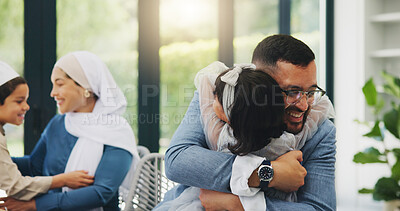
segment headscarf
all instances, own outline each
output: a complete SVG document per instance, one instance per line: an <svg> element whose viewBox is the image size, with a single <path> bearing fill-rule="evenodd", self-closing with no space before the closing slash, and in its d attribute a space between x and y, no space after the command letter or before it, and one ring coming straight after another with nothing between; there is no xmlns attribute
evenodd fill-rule
<svg viewBox="0 0 400 211"><path fill-rule="evenodd" d="M78 139L71 153L66 166L65 172L77 170L88 170L90 175L94 175L103 153L104 144L124 149L131 153L133 158L131 167L120 188L120 194L126 197L129 191L130 185L134 171L139 160L134 134L130 126L124 117L121 116L125 110L127 103L125 97L122 92L116 84L106 65L101 60L101 59L92 53L85 51L71 52L58 60L55 66L60 68L83 87L91 90L98 98L92 113L74 112L70 112L66 113L65 122L66 131L79 138ZM87 86L84 81L88 81L89 87L84 87ZM62 190L66 191L66 187ZM65 62L72 61L72 63Z"/></svg>
<svg viewBox="0 0 400 211"><path fill-rule="evenodd" d="M0 62L0 86L15 78L20 76L15 70L6 63L1 61Z"/></svg>

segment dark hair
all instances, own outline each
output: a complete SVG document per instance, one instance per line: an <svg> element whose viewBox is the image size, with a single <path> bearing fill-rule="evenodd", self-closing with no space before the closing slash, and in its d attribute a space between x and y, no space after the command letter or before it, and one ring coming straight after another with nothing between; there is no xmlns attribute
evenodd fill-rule
<svg viewBox="0 0 400 211"><path fill-rule="evenodd" d="M311 49L307 45L301 41L289 35L280 35L273 35L268 37L263 40L258 44L253 52L252 63L254 63L263 66L257 68L267 68L267 70L274 71L278 61L285 61L297 66L306 67L311 61L315 60L315 56Z"/></svg>
<svg viewBox="0 0 400 211"><path fill-rule="evenodd" d="M259 150L269 144L272 138L279 138L285 128L283 121L284 107L284 103L282 94L278 84L271 76L266 73L259 70L243 69L239 76L235 90L234 102L231 107L229 122L233 130L233 134L237 141L237 143L228 147L231 152L238 155L245 155L251 152ZM222 72L217 78L215 93L219 101L223 107L222 99L225 82L221 81L221 77L232 69Z"/></svg>
<svg viewBox="0 0 400 211"><path fill-rule="evenodd" d="M70 77L67 73L63 71L65 73L66 77L74 81L74 83L80 87L82 87L80 84ZM94 93L93 92L93 96L95 99L97 101L99 97Z"/></svg>
<svg viewBox="0 0 400 211"><path fill-rule="evenodd" d="M16 89L18 85L23 84L27 84L26 80L24 78L20 77L17 77L13 79L0 86L0 105L3 105L6 98Z"/></svg>

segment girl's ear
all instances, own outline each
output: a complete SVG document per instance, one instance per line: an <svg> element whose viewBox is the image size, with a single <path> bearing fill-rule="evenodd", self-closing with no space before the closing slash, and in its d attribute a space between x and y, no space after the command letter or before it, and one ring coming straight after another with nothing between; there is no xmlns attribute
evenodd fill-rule
<svg viewBox="0 0 400 211"><path fill-rule="evenodd" d="M213 105L213 109L219 119L223 120L225 122L229 123L228 120L227 116L225 114L222 106L218 99L217 95L216 94L214 100Z"/></svg>
<svg viewBox="0 0 400 211"><path fill-rule="evenodd" d="M225 113L221 104L219 103L218 102L215 106L216 108L214 109L216 114L218 118L229 124L228 118L227 117Z"/></svg>

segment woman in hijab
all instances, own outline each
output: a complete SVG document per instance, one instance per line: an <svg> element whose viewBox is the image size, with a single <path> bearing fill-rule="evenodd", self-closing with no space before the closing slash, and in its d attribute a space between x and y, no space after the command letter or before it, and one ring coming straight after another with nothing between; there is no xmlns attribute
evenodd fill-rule
<svg viewBox="0 0 400 211"><path fill-rule="evenodd" d="M32 210L118 210L118 192L123 195L128 193L130 181L139 159L133 132L127 121L121 116L125 110L127 102L122 92L117 86L106 65L94 54L84 51L70 53L64 56L55 64L51 77L53 88L50 95L55 99L61 115L57 115L51 120L42 134L41 138L30 156L14 159L20 169L35 176L43 175L49 176L81 169L88 171L90 175L95 175L94 185L74 190L66 188L48 193L34 199ZM4 202L17 206L26 203L8 197Z"/></svg>

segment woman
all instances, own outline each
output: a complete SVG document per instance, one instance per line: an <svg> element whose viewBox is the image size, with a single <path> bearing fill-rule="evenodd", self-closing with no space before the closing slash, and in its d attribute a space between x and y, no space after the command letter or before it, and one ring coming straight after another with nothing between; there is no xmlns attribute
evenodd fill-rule
<svg viewBox="0 0 400 211"><path fill-rule="evenodd" d="M117 86L106 65L95 55L89 52L81 51L67 54L55 64L51 77L53 85L51 96L56 100L59 111L62 115L56 115L47 126L34 150L29 157L14 159L20 168L26 167L25 170L31 169L30 173L34 175L52 175L79 169L87 170L89 174L95 176L94 185L76 190L65 189L52 192L36 198L34 202L37 210L87 210L91 209L102 210L118 210L118 189L123 192L129 190L129 182L139 158L136 147L133 131L125 119L121 116L126 107L126 100L122 92ZM10 210L11 205L22 206L23 202L7 198L5 202Z"/></svg>

